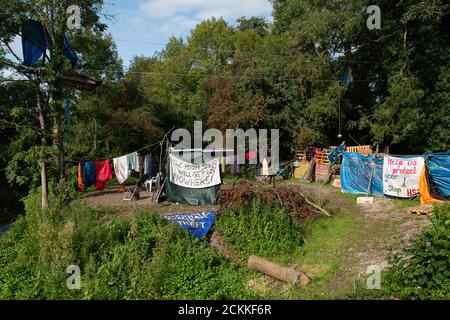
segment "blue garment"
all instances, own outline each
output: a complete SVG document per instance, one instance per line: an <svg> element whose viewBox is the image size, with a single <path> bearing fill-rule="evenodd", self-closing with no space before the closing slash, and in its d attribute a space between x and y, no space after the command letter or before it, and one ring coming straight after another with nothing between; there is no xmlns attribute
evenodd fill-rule
<svg viewBox="0 0 450 320"><path fill-rule="evenodd" d="M86 192L88 188L94 184L96 180L96 176L95 163L94 161L88 161L86 162L81 162L82 178L83 183L84 187L84 189Z"/></svg>
<svg viewBox="0 0 450 320"><path fill-rule="evenodd" d="M426 156L425 158L427 177L429 188L430 193L434 196L441 199L448 200L450 197L450 153L446 153L442 154L431 154Z"/></svg>
<svg viewBox="0 0 450 320"><path fill-rule="evenodd" d="M179 225L180 227L185 229L195 237L200 239L206 236L214 222L215 211L211 211L209 212L204 212L185 214L177 214L165 215L164 218L170 221Z"/></svg>
<svg viewBox="0 0 450 320"><path fill-rule="evenodd" d="M153 177L154 175L154 171L153 166L154 164L153 153L148 153L144 158L144 174L148 174L149 177Z"/></svg>
<svg viewBox="0 0 450 320"><path fill-rule="evenodd" d="M369 193L382 197L384 196L383 189L383 158L377 158L373 156L364 156L358 153L344 152L342 165L340 170L341 186L341 190L346 193L366 194L368 189L371 174L373 166L375 166L372 179L371 189Z"/></svg>
<svg viewBox="0 0 450 320"><path fill-rule="evenodd" d="M32 20L27 20L22 23L22 46L24 65L29 66L37 62L46 50L47 48L46 38L46 34L43 26L40 22Z"/></svg>
<svg viewBox="0 0 450 320"><path fill-rule="evenodd" d="M132 152L134 153L127 154L126 156L128 168L130 171L134 171L139 172L139 157L137 152Z"/></svg>

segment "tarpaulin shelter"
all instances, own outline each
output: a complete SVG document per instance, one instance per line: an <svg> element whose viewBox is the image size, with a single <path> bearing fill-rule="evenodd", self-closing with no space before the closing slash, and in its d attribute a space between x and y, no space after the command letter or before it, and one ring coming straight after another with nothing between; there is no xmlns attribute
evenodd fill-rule
<svg viewBox="0 0 450 320"><path fill-rule="evenodd" d="M369 191L369 193L382 197L383 197L383 181L382 177L383 171L383 157L376 157L372 155L365 156L359 153L344 152L342 165L340 170L341 186L341 190L346 193L365 194Z"/></svg>
<svg viewBox="0 0 450 320"><path fill-rule="evenodd" d="M427 175L426 170L427 172L426 166L424 166L421 174L419 186L420 198L421 205L422 204L437 202L442 202L442 201L432 196L429 191L429 187L427 179Z"/></svg>
<svg viewBox="0 0 450 320"><path fill-rule="evenodd" d="M438 154L432 154L426 155L425 159L426 169L426 175L429 191L432 196L438 199L445 200L450 200L450 153L440 153Z"/></svg>
<svg viewBox="0 0 450 320"><path fill-rule="evenodd" d="M217 203L220 190L220 184L219 184L204 188L190 188L178 185L170 181L171 168L170 165L170 155L179 160L189 163L199 164L203 162L203 150L198 151L184 151L182 152L174 151L167 154L164 162L164 171L163 171L165 179L164 189L167 201L177 203L189 205L213 205ZM220 166L220 162L216 165Z"/></svg>

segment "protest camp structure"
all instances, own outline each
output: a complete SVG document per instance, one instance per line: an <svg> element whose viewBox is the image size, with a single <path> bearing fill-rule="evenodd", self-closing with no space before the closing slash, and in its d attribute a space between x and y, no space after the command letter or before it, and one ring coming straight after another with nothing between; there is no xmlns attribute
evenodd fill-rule
<svg viewBox="0 0 450 320"><path fill-rule="evenodd" d="M222 182L220 172L220 157L209 158L210 153L204 150L197 150L191 149L185 150L169 148L166 155L163 168L164 181L163 186L167 201L177 203L189 205L213 205L217 203L218 198Z"/></svg>

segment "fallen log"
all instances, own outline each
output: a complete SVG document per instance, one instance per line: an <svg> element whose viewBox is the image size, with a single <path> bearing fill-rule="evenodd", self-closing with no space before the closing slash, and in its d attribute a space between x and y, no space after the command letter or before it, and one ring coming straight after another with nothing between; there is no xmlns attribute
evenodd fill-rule
<svg viewBox="0 0 450 320"><path fill-rule="evenodd" d="M249 269L257 271L263 273L276 279L288 283L293 284L297 287L309 285L310 281L309 277L305 274L294 269L281 266L277 264L259 257L255 256L250 256L247 264Z"/></svg>

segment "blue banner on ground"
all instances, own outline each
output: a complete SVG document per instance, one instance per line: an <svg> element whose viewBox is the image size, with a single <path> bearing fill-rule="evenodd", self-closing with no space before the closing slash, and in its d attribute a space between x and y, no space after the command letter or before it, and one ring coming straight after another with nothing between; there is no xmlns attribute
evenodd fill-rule
<svg viewBox="0 0 450 320"><path fill-rule="evenodd" d="M428 181L430 192L432 195L442 199L448 199L450 196L450 153L446 153L442 154L431 154L426 156L426 165L428 177Z"/></svg>
<svg viewBox="0 0 450 320"><path fill-rule="evenodd" d="M370 188L369 193L378 196L383 197L383 158L377 158L373 156L364 156L359 153L344 152L343 160L340 172L341 184L341 190L346 193L366 194L368 190L371 174L373 169L373 175Z"/></svg>
<svg viewBox="0 0 450 320"><path fill-rule="evenodd" d="M215 211L211 211L209 212L192 213L184 214L174 214L164 215L164 218L172 222L177 224L181 227L185 229L189 232L195 237L200 239L206 236L212 226L214 222Z"/></svg>

